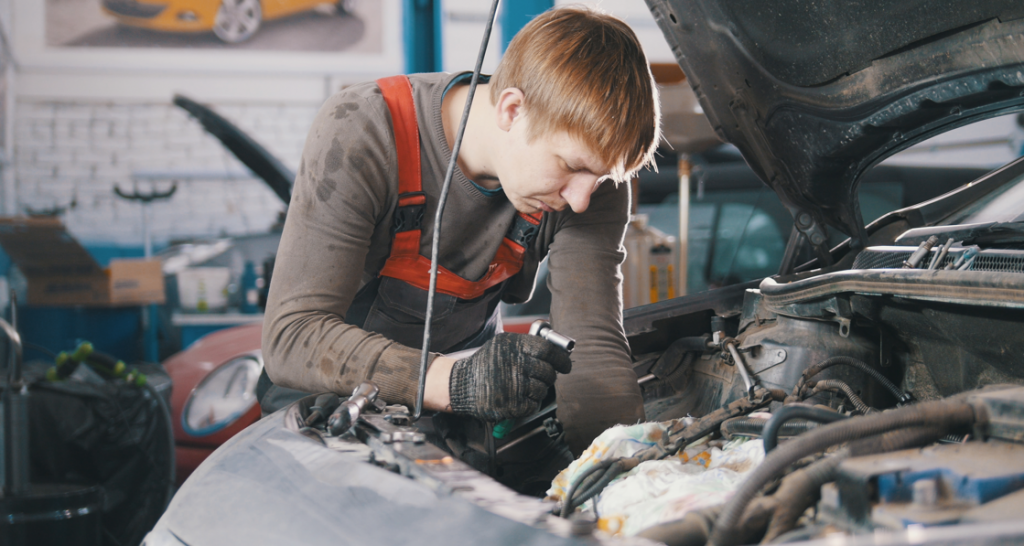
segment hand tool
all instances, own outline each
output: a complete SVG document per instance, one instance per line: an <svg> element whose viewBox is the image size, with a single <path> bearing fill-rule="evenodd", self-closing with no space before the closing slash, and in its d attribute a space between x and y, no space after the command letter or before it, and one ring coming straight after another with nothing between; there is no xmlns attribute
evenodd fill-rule
<svg viewBox="0 0 1024 546"><path fill-rule="evenodd" d="M504 438L512 429L516 421L509 418L494 425L487 423L485 427L485 441L488 452L491 474L494 474L497 461L497 452L495 439ZM555 332L547 321L540 319L532 323L528 334L539 336L561 348L571 354L575 346L575 340L569 337Z"/></svg>
<svg viewBox="0 0 1024 546"><path fill-rule="evenodd" d="M349 430L357 421L362 411L376 400L380 389L372 382L366 381L359 385L348 399L340 404L328 418L328 431L330 435L339 435Z"/></svg>

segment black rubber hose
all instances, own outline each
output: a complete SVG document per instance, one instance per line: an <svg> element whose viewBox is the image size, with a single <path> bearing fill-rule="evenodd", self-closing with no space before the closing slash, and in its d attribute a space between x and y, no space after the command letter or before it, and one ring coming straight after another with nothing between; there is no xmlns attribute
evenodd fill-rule
<svg viewBox="0 0 1024 546"><path fill-rule="evenodd" d="M784 479L778 490L773 496L776 507L775 513L770 523L762 541L767 543L777 536L792 529L796 521L809 505L817 499L821 486L834 480L840 464L849 456L849 450L843 450L834 455L820 460L790 474Z"/></svg>
<svg viewBox="0 0 1024 546"><path fill-rule="evenodd" d="M800 395L798 391L809 379L828 368L839 365L850 366L858 369L864 372L873 378L885 387L897 400L902 405L912 400L911 394L904 392L878 371L857 359L851 357L841 356L835 356L829 358L818 364L811 366L804 371L795 391L794 394Z"/></svg>
<svg viewBox="0 0 1024 546"><path fill-rule="evenodd" d="M669 546L705 546L716 519L725 505L718 504L713 506L688 512L682 519L659 524L643 530L638 536L663 543ZM745 543L756 541L763 533L776 508L774 497L759 497L749 504L740 523L740 535Z"/></svg>
<svg viewBox="0 0 1024 546"><path fill-rule="evenodd" d="M750 436L761 437L768 419L746 418L738 418L723 423L721 429L722 434L727 438L734 436ZM787 437L801 434L818 427L818 423L811 421L789 421L784 424L778 434L778 436Z"/></svg>
<svg viewBox="0 0 1024 546"><path fill-rule="evenodd" d="M724 505L719 504L713 506L688 512L682 519L652 526L637 534L641 537L663 543L669 546L704 546L711 532L714 522L719 516Z"/></svg>
<svg viewBox="0 0 1024 546"><path fill-rule="evenodd" d="M841 443L898 429L920 426L935 426L948 428L971 425L975 420L974 410L963 400L946 400L925 402L876 414L858 417L830 424L790 440L770 454L765 459L745 480L726 505L714 528L710 543L716 546L733 546L738 540L736 525L742 516L747 505L763 486L799 459Z"/></svg>
<svg viewBox="0 0 1024 546"><path fill-rule="evenodd" d="M948 432L948 428L940 426L918 426L892 431L849 443L848 449L851 457L855 457L901 450L933 443L939 439Z"/></svg>
<svg viewBox="0 0 1024 546"><path fill-rule="evenodd" d="M580 494L576 495L576 499L568 498L568 506L570 514L577 508L601 492L616 478L623 472L623 465L621 461L616 461L603 472L595 483Z"/></svg>
<svg viewBox="0 0 1024 546"><path fill-rule="evenodd" d="M853 390L848 384L840 380L834 379L825 379L817 382L814 386L814 392L817 393L826 390L833 391L840 390L861 414L867 414L876 411L866 404Z"/></svg>
<svg viewBox="0 0 1024 546"><path fill-rule="evenodd" d="M799 405L789 405L781 408L769 419L763 430L764 449L766 454L777 448L779 433L783 425L788 421L794 419L804 419L820 423L832 423L849 417L826 409Z"/></svg>
<svg viewBox="0 0 1024 546"><path fill-rule="evenodd" d="M938 427L916 427L912 428L896 430L854 442L849 447L830 457L818 461L787 476L773 497L777 507L768 529L764 535L763 542L768 542L794 528L799 517L819 499L821 486L835 480L840 465L847 457L889 452L928 444L933 442L945 434L946 429Z"/></svg>
<svg viewBox="0 0 1024 546"><path fill-rule="evenodd" d="M609 459L597 463L593 466L585 471L571 484L564 497L560 513L561 518L568 518L575 508L573 505L573 498L579 490L587 490L595 481L584 483L590 478L599 472L606 470L618 461L618 459Z"/></svg>

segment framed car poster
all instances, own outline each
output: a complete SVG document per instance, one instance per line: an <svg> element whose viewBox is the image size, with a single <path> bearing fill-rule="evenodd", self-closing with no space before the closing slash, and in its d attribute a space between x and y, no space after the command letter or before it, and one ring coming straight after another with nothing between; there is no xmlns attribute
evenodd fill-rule
<svg viewBox="0 0 1024 546"><path fill-rule="evenodd" d="M95 69L239 72L344 73L402 69L399 0L13 0L14 39L20 62L28 66Z"/></svg>

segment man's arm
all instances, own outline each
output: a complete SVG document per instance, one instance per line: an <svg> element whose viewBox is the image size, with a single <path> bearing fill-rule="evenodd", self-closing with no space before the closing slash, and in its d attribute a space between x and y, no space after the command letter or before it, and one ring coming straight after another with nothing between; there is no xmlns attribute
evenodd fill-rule
<svg viewBox="0 0 1024 546"><path fill-rule="evenodd" d="M558 377L556 384L558 416L565 426L567 442L576 455L587 447L592 439L612 425L635 423L644 419L643 403L622 325L621 265L625 257L622 241L629 212L629 185L605 181L593 196L588 210L581 214L568 213L561 217L548 253L550 273L548 283L552 293L551 318L555 330L578 340L572 356L574 367L570 374Z"/></svg>
<svg viewBox="0 0 1024 546"><path fill-rule="evenodd" d="M278 385L311 392L351 393L361 381L372 380L380 387L380 397L388 402L414 406L418 387L420 351L346 323L345 317L367 272L381 266L390 246L389 214L398 199L395 148L386 106L374 87L355 86L328 100L319 112L306 143L280 245L271 284L263 330L263 349L268 375ZM549 349L537 340L501 339L460 364L450 359L432 355L425 386L424 407L429 410L451 410L468 414L516 416L541 402L525 403L524 398L544 397L534 380L550 385L557 371L568 372L569 359L552 364ZM450 386L452 376L461 378L455 389ZM473 374L455 373L455 369L476 370Z"/></svg>
<svg viewBox="0 0 1024 546"><path fill-rule="evenodd" d="M380 387L382 398L392 403L414 403L418 373L419 351L345 323L346 314L363 279L365 264L372 245L387 244L375 227L386 219L395 199L396 178L393 139L386 107L372 84L364 84L335 95L324 104L312 126L303 153L273 273L263 329L263 350L268 374L276 384L309 392L350 393L360 382L371 378Z"/></svg>

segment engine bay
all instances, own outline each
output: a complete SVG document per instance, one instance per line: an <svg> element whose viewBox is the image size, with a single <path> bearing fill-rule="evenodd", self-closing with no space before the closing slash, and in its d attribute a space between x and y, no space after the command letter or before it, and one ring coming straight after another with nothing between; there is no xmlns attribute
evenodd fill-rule
<svg viewBox="0 0 1024 546"><path fill-rule="evenodd" d="M441 416L414 422L405 408L366 398L358 402L361 411L333 430L321 405L341 402L309 398L293 407L285 418L289 428L336 450L360 453L364 460L427 484L434 490L462 496L494 513L561 536L589 536L602 542L728 545L861 537L887 532L895 543L912 543L932 530L986 524L1012 524L1024 491L1024 342L1024 255L1015 221L924 226L920 219L964 197L954 192L933 203L894 213L869 226L872 246L839 258L834 266L765 279L627 313L626 324L649 423L617 428L636 446L623 450L599 440L576 462L560 443L561 431L553 404L499 434L483 424ZM638 525L624 525L629 514L609 513L609 496L622 495L624 481L640 475L656 476L655 464L690 464L688 475L716 467L715 459L742 445L759 453L737 476L711 495L686 497L691 506ZM1007 184L1005 177L987 183L993 187Z"/></svg>

